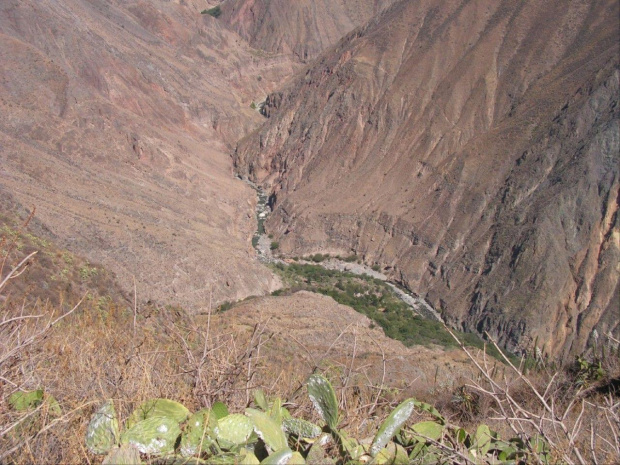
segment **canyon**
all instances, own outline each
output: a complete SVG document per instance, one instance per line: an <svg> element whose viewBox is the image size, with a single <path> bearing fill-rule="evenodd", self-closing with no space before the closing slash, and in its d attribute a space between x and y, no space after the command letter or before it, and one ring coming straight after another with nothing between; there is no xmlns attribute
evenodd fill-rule
<svg viewBox="0 0 620 465"><path fill-rule="evenodd" d="M256 191L235 176L247 178L268 192L273 210L265 224L283 256L355 254L433 306L450 326L482 335L486 332L514 353L541 347L550 356L565 357L583 352L597 335L620 337L619 115L619 9L617 1L365 0L228 0L220 3L198 0L63 0L6 0L0 6L0 191L19 212L35 211L43 235L113 272L126 294L136 293L139 300L179 305L196 314L222 303L270 293L282 284L259 260L251 242L256 228ZM297 307L325 305L322 299L302 295L291 298ZM277 298L244 302L244 312L276 305ZM217 5L220 15L205 14Z"/></svg>
<svg viewBox="0 0 620 465"><path fill-rule="evenodd" d="M537 345L553 357L581 353L595 335L618 334L619 325L618 132L618 2L441 2L414 2L400 1L329 49L284 88L268 96L265 107L268 123L239 142L235 154L236 171L269 189L276 207L266 225L285 254L354 253L429 301L450 325L481 334L487 333L517 353Z"/></svg>

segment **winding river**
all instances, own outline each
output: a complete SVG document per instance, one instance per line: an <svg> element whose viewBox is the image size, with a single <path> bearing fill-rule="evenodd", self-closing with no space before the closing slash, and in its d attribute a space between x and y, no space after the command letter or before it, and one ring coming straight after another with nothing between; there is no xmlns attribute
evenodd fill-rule
<svg viewBox="0 0 620 465"><path fill-rule="evenodd" d="M416 313L425 318L442 321L441 317L437 311L422 298L408 292L389 281L387 276L362 264L346 262L335 258L330 258L318 263L300 260L296 263L319 265L326 269L340 271L360 275L365 274L385 282L393 289L394 293ZM261 188L252 182L239 176L236 176L253 188L257 194L256 216L257 220L257 229L252 238L252 243L256 250L260 261L264 263L279 263L289 265L286 261L273 256L271 248L271 240L265 232L264 224L271 211L268 201L269 197Z"/></svg>

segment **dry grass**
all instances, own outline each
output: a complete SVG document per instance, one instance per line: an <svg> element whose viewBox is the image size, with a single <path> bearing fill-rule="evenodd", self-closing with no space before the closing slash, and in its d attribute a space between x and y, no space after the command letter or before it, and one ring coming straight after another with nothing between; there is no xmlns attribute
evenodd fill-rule
<svg viewBox="0 0 620 465"><path fill-rule="evenodd" d="M620 458L620 402L618 387L620 376L620 365L617 353L606 359L604 367L597 379L588 379L582 370L575 371L569 366L558 369L552 369L541 362L536 372L526 375L523 364L517 366L505 357L509 370L498 373L496 362L490 362L488 356L483 352L475 354L461 344L462 348L477 366L479 376L462 387L462 392L470 396L471 413L484 409L485 421L499 432L502 437L517 437L526 438L526 446L531 446L527 438L538 436L543 437L550 447L554 463L579 464L584 465L588 463L600 464L617 463ZM496 349L500 349L489 336Z"/></svg>

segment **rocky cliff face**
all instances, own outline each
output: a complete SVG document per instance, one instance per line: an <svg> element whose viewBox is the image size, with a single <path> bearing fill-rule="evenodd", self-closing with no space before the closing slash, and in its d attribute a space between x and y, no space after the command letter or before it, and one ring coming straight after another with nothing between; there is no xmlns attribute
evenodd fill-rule
<svg viewBox="0 0 620 465"><path fill-rule="evenodd" d="M298 61L306 62L314 58L321 52L338 41L346 34L355 28L364 24L395 0L233 0L221 4L222 15L220 19L241 35L254 47L270 52L295 56Z"/></svg>
<svg viewBox="0 0 620 465"><path fill-rule="evenodd" d="M303 76L267 100L268 123L239 143L235 156L236 169L270 188L277 203L266 227L277 236L282 251L296 254L313 252L358 253L431 302L451 324L481 333L487 331L512 351L537 345L553 356L582 352L596 328L599 335L619 332L619 168L619 52L618 1L425 1L398 1L365 27L353 32L314 63Z"/></svg>
<svg viewBox="0 0 620 465"><path fill-rule="evenodd" d="M125 290L133 294L134 276L140 299L154 299L198 309L209 303L263 293L273 288L275 278L255 260L250 238L255 227L253 205L256 193L233 177L227 146L263 119L249 107L254 96L268 91L291 67L279 59L261 58L235 35L210 16L201 15L196 1L170 1L9 0L0 2L0 196L10 192L25 207L37 206L37 215L60 244L117 273Z"/></svg>

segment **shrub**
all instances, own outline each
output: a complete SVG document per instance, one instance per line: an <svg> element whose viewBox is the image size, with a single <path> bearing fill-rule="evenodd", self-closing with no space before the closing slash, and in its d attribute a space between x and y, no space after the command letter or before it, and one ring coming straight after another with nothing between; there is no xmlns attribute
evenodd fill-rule
<svg viewBox="0 0 620 465"><path fill-rule="evenodd" d="M222 312L231 309L233 306L233 302L228 301L224 301L218 308L218 311Z"/></svg>
<svg viewBox="0 0 620 465"><path fill-rule="evenodd" d="M272 241L270 247L271 250L277 250L279 247L279 242L275 241Z"/></svg>
<svg viewBox="0 0 620 465"><path fill-rule="evenodd" d="M222 13L220 6L219 5L212 8L201 11L201 14L207 14L215 18L218 18Z"/></svg>

